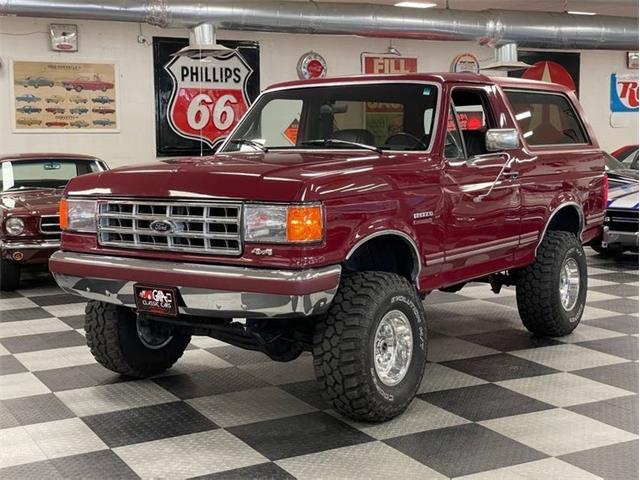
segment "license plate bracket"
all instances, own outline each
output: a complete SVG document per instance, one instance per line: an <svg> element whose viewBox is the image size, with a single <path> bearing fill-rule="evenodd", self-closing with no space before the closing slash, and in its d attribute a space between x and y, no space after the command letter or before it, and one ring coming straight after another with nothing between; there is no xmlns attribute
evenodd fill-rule
<svg viewBox="0 0 640 480"><path fill-rule="evenodd" d="M134 292L136 307L138 312L161 316L178 317L178 292L176 287L163 287L134 284Z"/></svg>

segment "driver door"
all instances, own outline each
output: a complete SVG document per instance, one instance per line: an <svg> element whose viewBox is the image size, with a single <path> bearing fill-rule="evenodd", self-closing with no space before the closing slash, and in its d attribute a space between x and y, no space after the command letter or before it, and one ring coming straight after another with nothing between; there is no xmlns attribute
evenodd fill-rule
<svg viewBox="0 0 640 480"><path fill-rule="evenodd" d="M444 149L443 190L445 206L445 260L442 273L447 286L506 269L511 266L519 241L520 205L518 179L514 167L512 152L488 152L485 145L485 134L488 129L504 127L496 121L500 112L495 112L491 106L501 104L490 87L455 86L449 90L449 115Z"/></svg>

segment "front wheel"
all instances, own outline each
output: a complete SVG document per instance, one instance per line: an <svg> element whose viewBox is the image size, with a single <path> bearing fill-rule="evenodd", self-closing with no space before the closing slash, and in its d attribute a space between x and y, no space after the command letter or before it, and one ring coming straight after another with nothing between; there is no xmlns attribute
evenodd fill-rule
<svg viewBox="0 0 640 480"><path fill-rule="evenodd" d="M414 397L420 385L425 369L427 350L427 330L424 311L415 289L406 279L395 274L380 272L359 272L344 274L338 291L328 314L316 325L313 352L316 377L325 391L325 395L337 411L355 420L377 422L388 420L403 412Z"/></svg>
<svg viewBox="0 0 640 480"><path fill-rule="evenodd" d="M190 335L180 334L167 327L146 320L131 309L98 301L89 301L85 313L85 327L87 343L95 359L103 366L117 373L134 378L143 378L158 374L171 367L182 355L190 340Z"/></svg>
<svg viewBox="0 0 640 480"><path fill-rule="evenodd" d="M560 231L548 231L539 247L534 263L525 268L520 272L516 288L516 294L519 313L525 327L534 334L555 337L567 335L575 329L580 321L585 307L587 290L587 266L584 250L577 237L572 233Z"/></svg>

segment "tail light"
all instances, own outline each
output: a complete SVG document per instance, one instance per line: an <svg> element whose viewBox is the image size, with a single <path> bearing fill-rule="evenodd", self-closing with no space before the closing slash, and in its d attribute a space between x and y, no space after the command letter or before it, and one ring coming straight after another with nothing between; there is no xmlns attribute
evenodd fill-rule
<svg viewBox="0 0 640 480"><path fill-rule="evenodd" d="M608 176L604 173L603 180L603 197L602 202L603 200L602 208L606 209L608 206L608 197L609 185Z"/></svg>

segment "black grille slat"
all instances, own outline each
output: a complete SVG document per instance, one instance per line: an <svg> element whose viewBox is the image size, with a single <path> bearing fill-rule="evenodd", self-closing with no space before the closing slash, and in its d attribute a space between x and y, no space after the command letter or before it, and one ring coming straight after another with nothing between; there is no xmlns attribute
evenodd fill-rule
<svg viewBox="0 0 640 480"><path fill-rule="evenodd" d="M40 232L49 235L60 235L61 232L59 222L59 216L55 215L45 215L40 218Z"/></svg>
<svg viewBox="0 0 640 480"><path fill-rule="evenodd" d="M240 236L241 204L216 204L184 202L144 202L112 200L114 201L100 201L98 215L98 236L100 245L130 248L229 255L239 255L242 247ZM165 232L155 230L150 227L156 221L166 221L172 226L171 231Z"/></svg>

